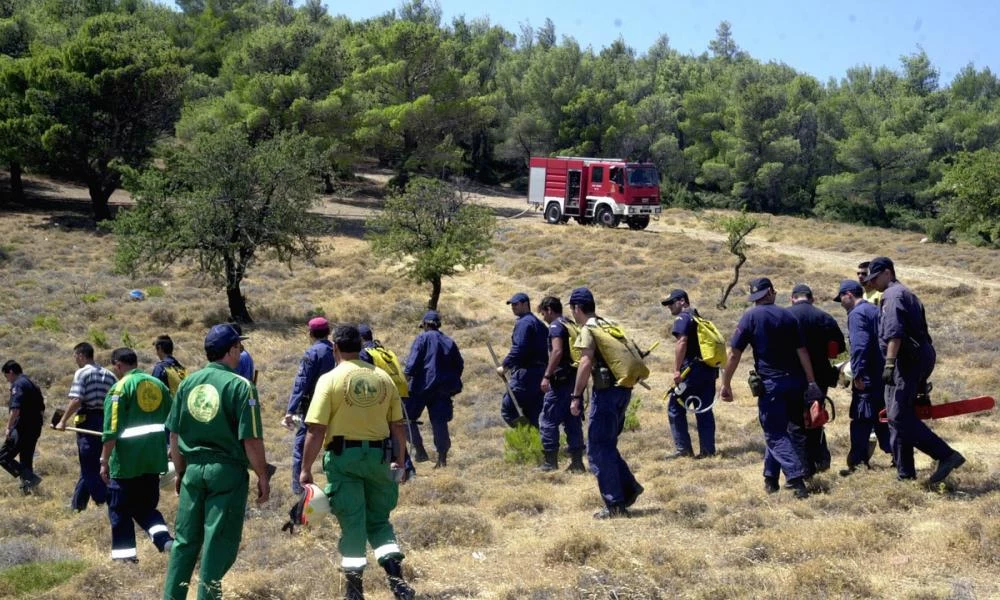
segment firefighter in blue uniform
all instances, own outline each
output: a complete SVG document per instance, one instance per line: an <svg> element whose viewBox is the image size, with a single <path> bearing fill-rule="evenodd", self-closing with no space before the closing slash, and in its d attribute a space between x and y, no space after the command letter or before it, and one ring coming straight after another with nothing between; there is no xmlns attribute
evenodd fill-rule
<svg viewBox="0 0 1000 600"><path fill-rule="evenodd" d="M718 378L718 369L702 362L696 323L687 293L682 289L674 289L660 304L668 308L675 318L671 332L676 340L673 381L675 386L684 386L680 397L681 402L697 396L703 406L710 406L715 396L715 383ZM672 398L668 403L668 417L676 452L667 458L693 457L692 443L688 429L686 405ZM715 456L715 421L713 409L695 413L699 442L699 459ZM682 374L689 369L687 376Z"/></svg>
<svg viewBox="0 0 1000 600"><path fill-rule="evenodd" d="M605 507L593 515L595 519L624 518L631 517L628 509L644 491L643 487L638 483L617 447L618 438L623 429L625 416L631 397L631 389L614 385L613 375L606 375L611 384L605 387L605 375L598 375L604 366L593 335L587 325L597 324L596 305L592 294L588 288L576 288L570 293L569 304L574 319L581 328L574 345L582 352L570 405L572 414L579 416L582 412L583 393L592 375L594 379L587 418L588 422L587 449L590 468L597 478L598 485Z"/></svg>
<svg viewBox="0 0 1000 600"><path fill-rule="evenodd" d="M440 331L441 321L437 310L426 311L421 323L422 333L417 336L412 345L403 370L409 384L409 396L404 403L408 421L407 434L415 449L415 461L422 462L429 460L417 422L426 407L431 424L438 457L435 468L447 466L447 456L451 446L448 424L453 417L453 397L462 391L462 376L464 368L464 361L456 344L451 338Z"/></svg>
<svg viewBox="0 0 1000 600"><path fill-rule="evenodd" d="M10 440L9 451L4 468L17 465L11 473L20 478L22 493L29 494L43 479L33 472L33 464L34 452L42 429L43 413L45 408L42 392L23 372L21 366L15 360L8 360L2 367L2 373L10 385L9 416L6 427L6 440Z"/></svg>
<svg viewBox="0 0 1000 600"><path fill-rule="evenodd" d="M330 327L328 320L323 317L315 317L308 322L309 335L313 342L303 355L294 382L282 423L286 428L291 429L295 423L295 416L300 417L293 444L292 458L291 488L294 494L301 494L303 489L299 481L302 461L302 454L307 428L304 417L307 413L311 399L320 376L332 370L335 366L333 346L329 339Z"/></svg>
<svg viewBox="0 0 1000 600"><path fill-rule="evenodd" d="M542 407L543 393L540 386L548 360L547 344L548 336L548 328L531 312L530 299L525 293L518 292L507 301L512 312L517 318L512 335L512 344L509 352L498 369L501 374L509 373L509 381L510 393L504 392L501 408L502 417L509 426L514 427L521 423L526 422L537 428Z"/></svg>
<svg viewBox="0 0 1000 600"><path fill-rule="evenodd" d="M803 427L804 411L810 403L822 399L822 392L816 384L800 327L789 311L774 304L776 293L769 278L758 278L751 281L748 300L756 304L743 314L731 339L729 355L722 376L720 396L724 401L733 401L732 379L746 346L752 346L755 371L760 381L752 383L751 390L758 399L758 413L766 444L764 460L764 486L767 494L779 491L778 476L784 470L787 486L794 489L796 498L807 498L809 493L804 482L806 474Z"/></svg>
<svg viewBox="0 0 1000 600"><path fill-rule="evenodd" d="M563 315L562 302L554 296L544 297L538 308L549 328L548 338L549 360L540 386L544 394L542 411L540 415L540 434L544 456L544 461L540 468L541 471L553 471L558 468L559 436L559 425L563 426L571 459L567 472L583 473L586 469L582 461L584 446L581 416L570 414L570 399L576 379L576 369L571 358L570 337L568 328L573 326Z"/></svg>
<svg viewBox="0 0 1000 600"><path fill-rule="evenodd" d="M912 291L897 281L893 263L888 257L876 257L869 263L867 280L882 294L879 339L885 358L883 373L886 406L890 432L890 441L897 467L897 475L900 480L916 479L913 450L918 449L937 461L937 468L928 479L931 484L942 481L956 468L964 464L965 458L934 433L916 416L915 405L919 402L929 403L929 378L935 366L936 354L928 329L923 305Z"/></svg>
<svg viewBox="0 0 1000 600"><path fill-rule="evenodd" d="M792 291L792 304L788 309L798 322L803 335L813 372L817 384L825 397L829 388L836 385L839 374L830 364L829 359L836 357L846 349L844 336L836 320L829 314L814 306L814 297L811 288L804 284L797 284ZM827 471L831 463L831 455L823 427L805 429L806 443L806 462L807 478L819 471Z"/></svg>
<svg viewBox="0 0 1000 600"><path fill-rule="evenodd" d="M884 452L891 454L888 425L879 421L879 413L884 407L884 388L881 384L881 377L884 366L884 358L878 343L879 309L865 298L865 292L859 281L847 279L842 281L834 300L840 303L848 313L848 336L850 343L850 369L853 377L850 383L852 398L850 409L850 447L847 457L847 467L839 472L842 477L850 476L861 463L869 468L868 443L870 436L874 431L879 446Z"/></svg>

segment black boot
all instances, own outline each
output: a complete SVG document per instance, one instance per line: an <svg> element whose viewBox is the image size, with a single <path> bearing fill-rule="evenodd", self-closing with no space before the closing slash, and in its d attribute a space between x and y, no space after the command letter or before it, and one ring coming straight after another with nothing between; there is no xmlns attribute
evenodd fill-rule
<svg viewBox="0 0 1000 600"><path fill-rule="evenodd" d="M344 571L346 586L345 600L364 600L363 587L363 572L359 571Z"/></svg>
<svg viewBox="0 0 1000 600"><path fill-rule="evenodd" d="M576 450L571 452L571 462L565 471L572 473L586 473L586 468L582 460L583 450Z"/></svg>
<svg viewBox="0 0 1000 600"><path fill-rule="evenodd" d="M400 560L394 558L392 559L387 559L383 565L382 565L387 574L388 586L393 593L395 598L405 600L413 600L415 597L415 590L407 584L403 576L401 564Z"/></svg>
<svg viewBox="0 0 1000 600"><path fill-rule="evenodd" d="M415 453L414 458L415 462L425 462L429 461L429 457L425 449L422 445L418 444L414 444L414 449Z"/></svg>
<svg viewBox="0 0 1000 600"><path fill-rule="evenodd" d="M553 451L544 451L544 461L538 468L539 471L546 472L554 471L558 469L558 450Z"/></svg>
<svg viewBox="0 0 1000 600"><path fill-rule="evenodd" d="M438 459L434 467L435 469L445 467L447 466L447 451L442 451L438 453Z"/></svg>

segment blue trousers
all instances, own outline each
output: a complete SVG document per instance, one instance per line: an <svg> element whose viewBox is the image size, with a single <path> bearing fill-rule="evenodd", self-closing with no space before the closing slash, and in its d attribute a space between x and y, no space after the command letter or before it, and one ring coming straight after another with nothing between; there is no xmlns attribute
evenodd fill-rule
<svg viewBox="0 0 1000 600"><path fill-rule="evenodd" d="M539 428L539 418L543 404L543 394L540 387L545 368L543 367L519 368L512 370L508 380L508 384L516 399L517 403L505 391L501 406L501 415L503 419L509 426L513 427L518 418L523 415L533 427Z"/></svg>
<svg viewBox="0 0 1000 600"><path fill-rule="evenodd" d="M410 398L403 399L409 424L407 428L408 437L414 445L423 447L423 439L417 422L426 407L432 427L434 445L438 454L447 453L451 446L451 442L448 424L453 419L453 402L452 397L417 394L411 394Z"/></svg>
<svg viewBox="0 0 1000 600"><path fill-rule="evenodd" d="M782 470L785 474L786 481L802 477L806 474L805 460L805 438L802 427L804 404L803 400L804 386L802 380L789 376L764 379L764 394L758 398L759 420L763 429L766 446L765 450L763 475L767 478L777 478Z"/></svg>
<svg viewBox="0 0 1000 600"><path fill-rule="evenodd" d="M291 469L292 473L291 486L292 492L297 495L303 493L303 488L299 482L299 478L301 471L303 450L306 434L308 429L307 425L303 419L298 429L296 430L292 448L292 460Z"/></svg>
<svg viewBox="0 0 1000 600"><path fill-rule="evenodd" d="M544 451L550 452L559 451L559 426L562 425L566 434L568 448L571 453L582 450L584 446L582 427L582 416L572 416L570 409L571 397L574 385L573 380L550 386L550 391L544 394L543 405L539 420L539 426L542 445Z"/></svg>
<svg viewBox="0 0 1000 600"><path fill-rule="evenodd" d="M162 515L157 509L159 497L159 476L155 474L147 474L135 478L113 479L108 487L108 511L112 532L112 549L111 558L116 559L131 559L137 557L135 529L133 521L145 530L159 551L163 551L165 543L172 539Z"/></svg>
<svg viewBox="0 0 1000 600"><path fill-rule="evenodd" d="M926 346L920 350L901 353L897 360L893 383L885 388L886 409L889 422L890 442L897 467L898 475L902 477L914 477L916 473L914 462L914 448L920 450L935 460L941 460L951 455L955 451L917 417L914 406L918 392L926 388L927 381L933 370L936 360L936 354L932 346Z"/></svg>
<svg viewBox="0 0 1000 600"><path fill-rule="evenodd" d="M71 501L72 508L81 511L86 509L90 498L98 505L104 504L107 500L107 487L100 476L100 459L103 445L101 437L77 433L78 454L80 466L80 476L75 488ZM103 415L97 411L86 415L84 420L76 427L97 431L103 431Z"/></svg>
<svg viewBox="0 0 1000 600"><path fill-rule="evenodd" d="M847 458L847 466L852 467L869 461L867 453L870 434L874 431L880 448L888 454L892 453L889 437L889 428L887 423L881 423L878 418L878 414L884 406L884 402L881 396L882 391L880 387L876 393L868 392L866 387L865 391L853 389L850 411L850 448Z"/></svg>
<svg viewBox="0 0 1000 600"><path fill-rule="evenodd" d="M680 452L692 452L692 441L688 430L687 413L686 406L671 396L668 402L668 419L676 450ZM687 387L681 397L681 401L696 397L700 399L702 407L710 405L714 402L716 369L710 369L711 373L696 371L704 367L692 366L692 371L687 380ZM715 439L716 424L713 409L702 413L695 413L695 417L699 440L699 452L703 455L711 455L716 452Z"/></svg>
<svg viewBox="0 0 1000 600"><path fill-rule="evenodd" d="M600 493L607 506L623 506L629 497L634 496L638 488L638 483L617 448L618 438L624 426L625 415L631 396L631 389L613 386L605 390L593 390L588 415L589 422L587 450L590 469L596 476Z"/></svg>
<svg viewBox="0 0 1000 600"><path fill-rule="evenodd" d="M20 480L24 482L31 480L34 475L33 466L33 459L39 437L41 432L41 428L40 424L35 424L29 425L21 421L16 428L18 445L17 446L18 458L21 469Z"/></svg>

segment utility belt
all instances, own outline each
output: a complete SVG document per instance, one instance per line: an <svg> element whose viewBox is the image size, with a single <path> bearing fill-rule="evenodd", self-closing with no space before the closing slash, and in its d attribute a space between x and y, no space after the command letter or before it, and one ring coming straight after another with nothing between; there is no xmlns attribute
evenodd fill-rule
<svg viewBox="0 0 1000 600"><path fill-rule="evenodd" d="M346 439L342 436L334 436L324 449L332 453L336 456L340 456L345 448L362 448L379 449L383 451L383 462L391 461L392 443L390 439L372 440L354 440Z"/></svg>

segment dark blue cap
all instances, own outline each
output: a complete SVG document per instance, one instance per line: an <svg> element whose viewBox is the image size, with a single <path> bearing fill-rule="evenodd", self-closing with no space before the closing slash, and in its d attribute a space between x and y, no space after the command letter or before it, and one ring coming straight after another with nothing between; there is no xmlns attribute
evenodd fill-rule
<svg viewBox="0 0 1000 600"><path fill-rule="evenodd" d="M573 305L580 305L586 303L594 303L594 296L588 288L584 287L580 287L573 290L570 295L568 304Z"/></svg>
<svg viewBox="0 0 1000 600"><path fill-rule="evenodd" d="M750 285L750 292L748 298L749 301L754 302L766 296L769 290L773 289L773 286L769 278L763 277L751 280Z"/></svg>
<svg viewBox="0 0 1000 600"><path fill-rule="evenodd" d="M240 341L248 339L248 336L241 336L231 324L217 324L211 328L206 337L204 343L206 352L215 354L225 352L235 344Z"/></svg>
<svg viewBox="0 0 1000 600"><path fill-rule="evenodd" d="M804 284L798 284L793 287L792 292L793 295L804 295L812 297L813 293L811 289L808 285Z"/></svg>
<svg viewBox="0 0 1000 600"><path fill-rule="evenodd" d="M687 300L688 297L686 291L682 289L673 289L670 293L665 299L661 301L661 305L666 306L670 305L678 300L683 299Z"/></svg>
<svg viewBox="0 0 1000 600"><path fill-rule="evenodd" d="M881 256L872 259L869 263L868 268L868 274L865 280L866 283L871 281L882 272L888 270L895 272L893 261L887 257Z"/></svg>
<svg viewBox="0 0 1000 600"><path fill-rule="evenodd" d="M366 323L360 323L357 328L362 339L370 341L373 339L373 331L371 327Z"/></svg>
<svg viewBox="0 0 1000 600"><path fill-rule="evenodd" d="M507 305L525 302L529 302L529 298L528 295L522 292L518 292L511 297L506 303Z"/></svg>
<svg viewBox="0 0 1000 600"><path fill-rule="evenodd" d="M857 298L863 297L864 291L862 287L858 281L850 279L841 280L837 295L832 300L839 302L843 294L850 293Z"/></svg>
<svg viewBox="0 0 1000 600"><path fill-rule="evenodd" d="M422 321L424 323L430 322L440 324L440 317L438 312L434 310L428 310L424 315Z"/></svg>

